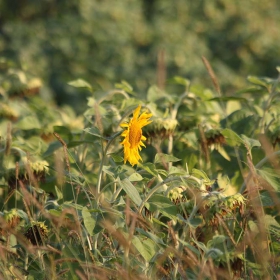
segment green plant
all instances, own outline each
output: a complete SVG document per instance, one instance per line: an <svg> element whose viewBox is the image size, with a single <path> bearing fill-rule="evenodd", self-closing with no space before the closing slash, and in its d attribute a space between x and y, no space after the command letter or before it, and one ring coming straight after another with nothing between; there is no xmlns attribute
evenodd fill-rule
<svg viewBox="0 0 280 280"><path fill-rule="evenodd" d="M92 93L88 100L88 109L79 117L69 107L58 107L44 103L38 95L10 96L11 85L2 76L3 95L1 108L16 108L16 119L9 114L2 114L0 125L1 145L1 165L0 274L3 279L222 279L276 278L279 273L279 202L278 148L277 135L279 119L279 80L253 77L248 78L250 86L239 91L233 96L223 96L209 62L205 61L217 92L195 85L180 76L170 79L165 90L152 86L145 97L135 92L126 81L117 85L117 89L104 93L95 92L90 84L81 79L69 83L76 91L85 89ZM141 104L145 119L137 135L139 142L143 134L147 139L147 145L140 151L141 163L139 157L125 164L122 145L123 137L129 135L129 131L124 132L120 125L130 120L133 111L138 116Z"/></svg>

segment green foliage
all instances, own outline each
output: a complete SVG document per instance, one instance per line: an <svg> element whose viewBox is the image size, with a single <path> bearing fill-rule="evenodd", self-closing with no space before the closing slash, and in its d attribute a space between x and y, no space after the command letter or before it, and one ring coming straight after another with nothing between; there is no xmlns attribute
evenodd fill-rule
<svg viewBox="0 0 280 280"><path fill-rule="evenodd" d="M117 83L115 89L104 92L96 92L90 82L79 78L68 84L77 95L81 89L87 89L89 94L87 108L81 115L68 106L57 107L49 96L44 95L44 89L39 83L30 85L28 74L21 70L14 71L7 63L1 75L0 164L0 239L2 251L0 259L0 279L158 279L224 279L275 278L279 273L279 239L280 235L279 188L279 108L279 79L248 78L250 86L239 90L235 96L218 96L211 90L202 86L192 85L187 79L175 77L166 89L153 85L147 91L146 98L140 98L128 82ZM141 151L142 162L133 167L123 162L122 131L120 124L126 122L140 103L145 111L152 112L152 123L142 129L147 140Z"/></svg>
<svg viewBox="0 0 280 280"><path fill-rule="evenodd" d="M116 88L131 92L133 88L144 91L157 81L156 70L161 51L164 52L164 66L167 72L184 78L177 77L173 80L181 85L186 86L185 76L191 78L192 82L209 86L210 80L201 61L201 56L208 57L217 74L223 81L223 89L231 94L237 89L245 86L245 76L249 73L256 75L249 78L251 82L263 86L262 80L254 76L276 76L275 68L279 63L278 59L280 50L278 36L280 11L278 0L270 0L257 4L254 0L244 1L213 0L192 2L183 0L172 1L142 0L129 0L115 1L113 6L109 0L101 1L96 0L40 1L31 0L18 3L14 0L1 2L1 35L0 40L1 64L8 58L8 63L15 61L31 74L39 76L55 95L59 104L70 103L81 114L86 106L85 98L91 90L109 89L116 80ZM80 81L87 80L92 86L81 86L81 91L76 91L66 83L72 80ZM27 86L24 81L14 76L11 78L15 87L19 90ZM123 82L124 76L127 82Z"/></svg>

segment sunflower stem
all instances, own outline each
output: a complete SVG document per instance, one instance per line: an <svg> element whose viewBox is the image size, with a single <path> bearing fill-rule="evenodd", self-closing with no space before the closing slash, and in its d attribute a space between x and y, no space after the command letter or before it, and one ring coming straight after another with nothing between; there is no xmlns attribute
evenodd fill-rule
<svg viewBox="0 0 280 280"><path fill-rule="evenodd" d="M115 133L109 140L105 148L102 152L102 154L99 169L98 175L97 188L97 204L98 206L100 196L101 188L102 176L103 172L103 168L107 154L109 148L112 143L122 132L123 131L118 131L120 132Z"/></svg>

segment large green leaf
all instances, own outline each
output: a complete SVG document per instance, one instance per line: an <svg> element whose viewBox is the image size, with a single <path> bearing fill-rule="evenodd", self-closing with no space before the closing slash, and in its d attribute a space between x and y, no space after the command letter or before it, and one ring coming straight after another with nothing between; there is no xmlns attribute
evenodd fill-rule
<svg viewBox="0 0 280 280"><path fill-rule="evenodd" d="M221 132L226 139L227 144L231 146L238 146L243 143L243 141L241 137L236 133L232 130L227 128L225 130L224 128Z"/></svg>
<svg viewBox="0 0 280 280"><path fill-rule="evenodd" d="M251 138L249 138L245 135L241 135L241 139L242 137L243 142L249 149L250 150L254 147L260 147L261 145L259 141Z"/></svg>
<svg viewBox="0 0 280 280"><path fill-rule="evenodd" d="M181 159L174 157L174 156L162 153L158 153L155 155L155 159L154 163L156 164L157 163L161 163L176 162L181 160Z"/></svg>
<svg viewBox="0 0 280 280"><path fill-rule="evenodd" d="M171 200L165 196L164 196L160 194L154 194L148 201L145 205L146 205L147 209L153 212L157 210L165 216L168 217L173 220L176 220L177 211L177 207L173 204Z"/></svg>
<svg viewBox="0 0 280 280"><path fill-rule="evenodd" d="M87 207L83 207L82 211L82 215L85 227L86 227L87 231L91 236L93 235L93 231L95 227L96 223L96 219L93 217L91 213Z"/></svg>
<svg viewBox="0 0 280 280"><path fill-rule="evenodd" d="M41 125L38 119L35 115L28 115L30 116L26 116L19 120L15 125L16 128L19 129L25 130L36 129L40 129L41 127Z"/></svg>
<svg viewBox="0 0 280 280"><path fill-rule="evenodd" d="M89 90L90 91L92 91L92 87L89 83L82 79L79 79L75 80L68 82L68 85L78 88L85 88Z"/></svg>
<svg viewBox="0 0 280 280"><path fill-rule="evenodd" d="M140 206L142 204L142 200L137 190L133 184L126 178L124 180L120 180L120 178L118 178L118 182L123 189L134 203L138 206Z"/></svg>
<svg viewBox="0 0 280 280"><path fill-rule="evenodd" d="M139 238L136 236L134 236L132 240L132 244L135 246L138 251L147 262L149 262L155 254L157 252L158 248L152 240L148 238L148 240L146 237L144 238L139 237Z"/></svg>

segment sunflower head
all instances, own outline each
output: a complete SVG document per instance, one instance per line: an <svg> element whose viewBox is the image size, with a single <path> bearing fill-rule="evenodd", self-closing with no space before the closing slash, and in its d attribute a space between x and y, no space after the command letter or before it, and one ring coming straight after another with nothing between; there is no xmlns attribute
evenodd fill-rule
<svg viewBox="0 0 280 280"><path fill-rule="evenodd" d="M139 153L139 149L141 151L143 145L145 148L145 144L142 142L146 140L146 137L142 135L142 128L152 122L153 121L149 120L152 115L152 114L144 112L139 116L141 107L140 104L135 110L132 119L128 122L130 123L123 123L122 122L121 127L126 128L121 135L125 138L124 139L121 143L124 147L124 162L129 161L132 166L138 163L142 159Z"/></svg>

